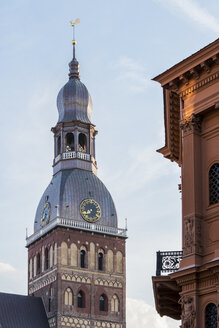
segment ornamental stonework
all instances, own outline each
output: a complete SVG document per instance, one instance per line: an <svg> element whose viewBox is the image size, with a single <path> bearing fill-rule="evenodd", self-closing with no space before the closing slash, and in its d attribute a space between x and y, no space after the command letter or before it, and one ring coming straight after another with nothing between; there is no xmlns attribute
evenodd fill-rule
<svg viewBox="0 0 219 328"><path fill-rule="evenodd" d="M50 328L56 327L56 317L51 317L53 318L48 319Z"/></svg>
<svg viewBox="0 0 219 328"><path fill-rule="evenodd" d="M70 275L72 274L62 274L62 280L72 281L75 282L84 283L91 284L91 279L89 277L76 275L74 274Z"/></svg>
<svg viewBox="0 0 219 328"><path fill-rule="evenodd" d="M61 316L61 326L66 327L84 328L91 328L91 321L87 319L73 317L67 316Z"/></svg>
<svg viewBox="0 0 219 328"><path fill-rule="evenodd" d="M122 328L122 324L114 322L103 321L97 320L91 320L80 318L68 316L61 316L61 326L64 327L84 328Z"/></svg>
<svg viewBox="0 0 219 328"><path fill-rule="evenodd" d="M122 283L118 281L109 280L97 279L95 281L95 285L107 286L112 287L118 288L122 288Z"/></svg>
<svg viewBox="0 0 219 328"><path fill-rule="evenodd" d="M169 145L171 153L171 158L174 160L179 160L180 152L179 146L180 134L179 122L180 118L180 100L179 96L176 92L170 91L168 91L168 95L169 119L168 117L169 123L169 128L170 132L169 137Z"/></svg>
<svg viewBox="0 0 219 328"><path fill-rule="evenodd" d="M118 323L115 323L103 321L94 321L94 328L98 328L102 327L107 328L122 328L122 325Z"/></svg>
<svg viewBox="0 0 219 328"><path fill-rule="evenodd" d="M187 118L183 119L180 123L180 126L184 133L184 135L195 132L200 133L201 131L201 119L200 115L197 115L193 114Z"/></svg>
<svg viewBox="0 0 219 328"><path fill-rule="evenodd" d="M219 79L219 72L217 72L200 81L196 83L190 87L185 90L182 91L180 95L182 97L184 97L189 95L197 91L201 88Z"/></svg>
<svg viewBox="0 0 219 328"><path fill-rule="evenodd" d="M203 250L202 239L202 231L201 219L197 217L188 217L184 219L184 251L183 249L184 255L188 255L194 253L198 254L202 254Z"/></svg>
<svg viewBox="0 0 219 328"><path fill-rule="evenodd" d="M190 296L186 296L182 295L179 301L180 306L181 304L182 313L181 317L182 323L181 328L194 328L196 327L195 322L196 310L195 312L194 298Z"/></svg>
<svg viewBox="0 0 219 328"><path fill-rule="evenodd" d="M45 277L43 277L35 282L36 281L31 282L29 285L29 294L31 294L40 289L50 284L55 281L56 281L57 275L55 271L54 273L50 274Z"/></svg>

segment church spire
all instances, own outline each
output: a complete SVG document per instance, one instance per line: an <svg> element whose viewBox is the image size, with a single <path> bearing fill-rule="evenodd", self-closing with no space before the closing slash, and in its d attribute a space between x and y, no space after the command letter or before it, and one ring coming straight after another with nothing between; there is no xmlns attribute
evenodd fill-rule
<svg viewBox="0 0 219 328"><path fill-rule="evenodd" d="M81 22L80 21L78 18L73 22L71 19L70 23L73 29L73 38L72 42L73 48L73 58L71 62L69 64L69 79L75 78L80 79L79 68L79 63L76 58L75 51L76 53L76 47L77 41L75 39L75 25Z"/></svg>

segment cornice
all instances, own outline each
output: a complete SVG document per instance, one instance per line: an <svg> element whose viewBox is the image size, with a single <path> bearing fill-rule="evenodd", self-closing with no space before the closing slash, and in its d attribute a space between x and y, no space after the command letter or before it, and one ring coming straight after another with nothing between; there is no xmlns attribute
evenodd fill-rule
<svg viewBox="0 0 219 328"><path fill-rule="evenodd" d="M218 39L198 51L180 62L164 72L152 79L158 82L163 86L178 78L181 80L188 80L190 74L191 75L198 77L202 71L209 71L211 68L213 62L218 64L219 43L219 39Z"/></svg>

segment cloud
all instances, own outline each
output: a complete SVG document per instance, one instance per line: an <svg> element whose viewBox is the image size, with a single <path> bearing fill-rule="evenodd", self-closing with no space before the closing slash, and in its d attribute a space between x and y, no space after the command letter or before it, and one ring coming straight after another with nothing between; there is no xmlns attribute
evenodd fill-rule
<svg viewBox="0 0 219 328"><path fill-rule="evenodd" d="M117 70L119 72L115 80L126 84L126 89L133 92L134 93L139 93L144 92L146 87L151 83L150 79L146 77L146 68L135 61L133 59L126 56L121 56L118 60L113 66L113 68Z"/></svg>
<svg viewBox="0 0 219 328"><path fill-rule="evenodd" d="M11 265L7 263L4 263L0 262L0 274L11 273L16 271L14 267Z"/></svg>
<svg viewBox="0 0 219 328"><path fill-rule="evenodd" d="M141 190L151 183L153 181L158 181L160 177L171 175L174 171L178 175L178 168L175 164L175 167L171 162L171 169L169 161L164 161L155 151L156 147L153 143L149 146L136 146L132 145L127 152L126 161L126 165L125 163L112 174L105 174L104 181L111 184L113 193L123 195L127 197L127 194L131 193L133 194ZM118 181L121 183L118 186Z"/></svg>
<svg viewBox="0 0 219 328"><path fill-rule="evenodd" d="M170 319L166 317L161 318L156 311L155 308L147 304L142 300L138 300L129 298L127 298L127 328L132 328L136 327L143 328L175 328L179 327L179 321L177 321Z"/></svg>
<svg viewBox="0 0 219 328"><path fill-rule="evenodd" d="M169 5L177 8L181 10L188 17L195 22L204 27L212 31L217 34L219 34L219 22L216 17L215 17L211 14L210 14L206 8L202 7L196 2L192 0L157 0L160 2L164 4L165 5L170 6Z"/></svg>

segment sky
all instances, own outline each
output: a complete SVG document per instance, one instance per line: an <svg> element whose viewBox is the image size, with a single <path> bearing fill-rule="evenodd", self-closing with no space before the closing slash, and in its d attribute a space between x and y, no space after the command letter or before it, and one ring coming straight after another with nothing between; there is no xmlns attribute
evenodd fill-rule
<svg viewBox="0 0 219 328"><path fill-rule="evenodd" d="M69 23L70 19L81 18L76 33L77 45L76 56L80 63L81 80L87 86L93 101L92 121L99 133L96 138L96 154L98 166L98 176L105 184L111 193L115 202L119 219L119 227L124 227L126 217L128 221L127 260L127 328L179 328L179 322L165 317L161 318L155 311L151 277L156 272L156 250L181 250L181 196L178 190L180 179L180 168L163 157L155 151L164 145L163 99L161 86L151 79L216 39L219 33L219 0L134 0L113 0L109 1L93 0L32 1L28 0L8 0L0 3L0 81L1 95L0 99L1 117L0 142L1 155L0 168L0 243L0 291L27 294L27 250L25 246L26 226L32 235L35 212L39 201L52 176L53 144L53 136L50 130L57 122L56 96L68 79L68 64L72 57L72 31Z"/></svg>

